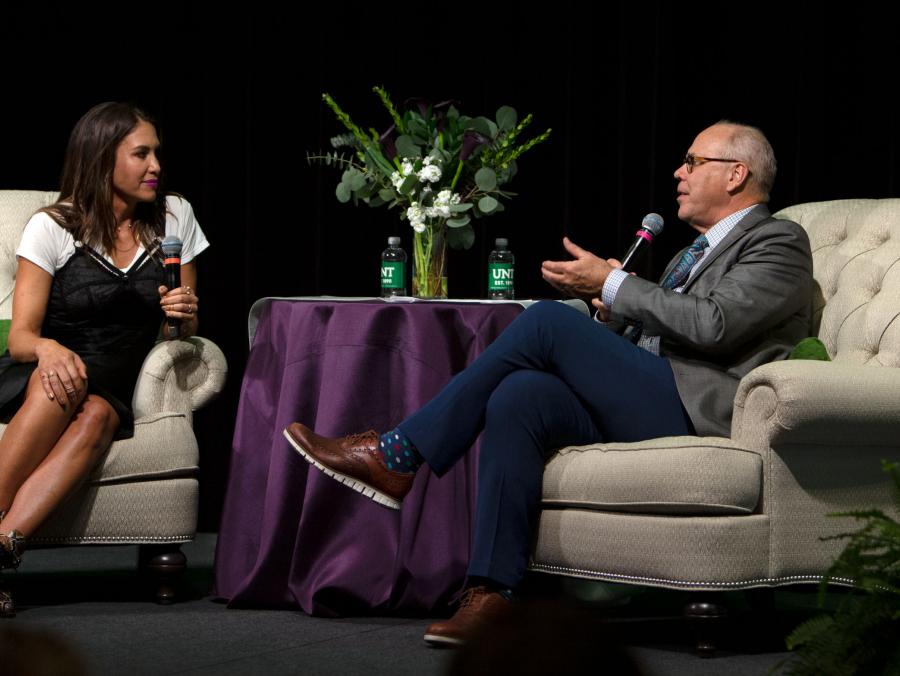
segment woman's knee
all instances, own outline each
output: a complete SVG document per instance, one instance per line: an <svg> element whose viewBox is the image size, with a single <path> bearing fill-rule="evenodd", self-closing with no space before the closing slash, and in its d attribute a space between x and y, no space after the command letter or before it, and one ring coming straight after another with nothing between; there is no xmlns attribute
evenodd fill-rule
<svg viewBox="0 0 900 676"><path fill-rule="evenodd" d="M62 416L70 416L84 402L87 395L84 391L75 392L73 399L69 399L65 401L58 401L49 397L39 370L35 369L29 379L24 395L23 405L27 404L41 406Z"/></svg>
<svg viewBox="0 0 900 676"><path fill-rule="evenodd" d="M119 424L119 417L114 408L103 398L90 393L83 401L71 423L95 446L105 447L112 439Z"/></svg>

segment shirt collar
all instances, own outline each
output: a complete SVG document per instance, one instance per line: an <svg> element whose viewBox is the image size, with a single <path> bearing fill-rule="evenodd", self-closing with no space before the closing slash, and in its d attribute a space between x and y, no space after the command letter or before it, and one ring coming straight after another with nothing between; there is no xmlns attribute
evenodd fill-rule
<svg viewBox="0 0 900 676"><path fill-rule="evenodd" d="M754 204L731 214L722 219L709 229L705 234L709 243L709 251L716 247L729 233L757 204Z"/></svg>

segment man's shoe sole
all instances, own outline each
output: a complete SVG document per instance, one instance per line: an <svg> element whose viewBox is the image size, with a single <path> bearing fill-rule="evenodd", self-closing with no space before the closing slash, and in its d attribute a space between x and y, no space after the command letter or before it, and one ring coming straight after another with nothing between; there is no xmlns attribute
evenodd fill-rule
<svg viewBox="0 0 900 676"><path fill-rule="evenodd" d="M401 503L371 486L352 477L345 475L325 466L308 453L290 433L285 428L283 435L297 452L311 464L332 478L378 503L386 507L396 510L400 509Z"/></svg>
<svg viewBox="0 0 900 676"><path fill-rule="evenodd" d="M441 635L430 634L426 633L424 637L425 642L436 647L456 647L465 645L466 641L462 639Z"/></svg>

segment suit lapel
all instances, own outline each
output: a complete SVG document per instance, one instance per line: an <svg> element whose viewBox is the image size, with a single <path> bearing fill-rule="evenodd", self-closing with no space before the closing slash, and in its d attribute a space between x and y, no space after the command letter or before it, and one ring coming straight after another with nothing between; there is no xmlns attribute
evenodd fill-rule
<svg viewBox="0 0 900 676"><path fill-rule="evenodd" d="M683 292L687 291L710 265L727 250L745 236L748 231L770 217L770 212L765 204L760 204L738 222L726 236L709 254L699 265L684 287Z"/></svg>

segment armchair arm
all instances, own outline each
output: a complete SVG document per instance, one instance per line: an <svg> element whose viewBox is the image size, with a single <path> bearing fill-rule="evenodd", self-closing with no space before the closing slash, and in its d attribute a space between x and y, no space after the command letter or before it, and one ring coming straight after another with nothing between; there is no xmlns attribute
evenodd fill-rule
<svg viewBox="0 0 900 676"><path fill-rule="evenodd" d="M857 445L864 441L867 445L891 447L900 444L900 369L878 366L816 361L790 360L766 364L754 370L742 379L736 396L732 426L732 439L742 446L757 449L779 444Z"/></svg>
<svg viewBox="0 0 900 676"><path fill-rule="evenodd" d="M185 412L190 422L192 411L201 407L223 389L227 372L227 363L221 350L208 339L194 336L183 340L166 341L156 344L146 357L134 391L133 406L135 418L165 411Z"/></svg>

